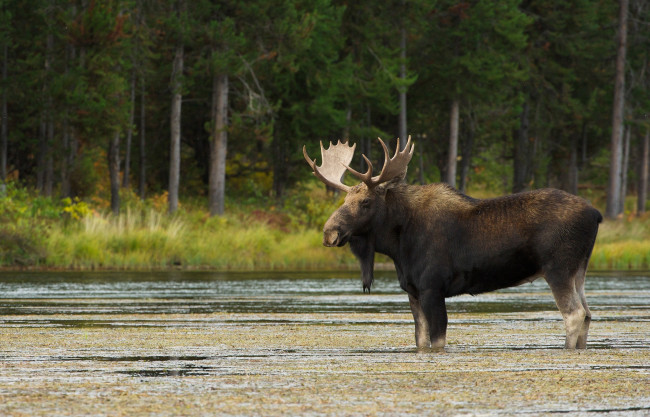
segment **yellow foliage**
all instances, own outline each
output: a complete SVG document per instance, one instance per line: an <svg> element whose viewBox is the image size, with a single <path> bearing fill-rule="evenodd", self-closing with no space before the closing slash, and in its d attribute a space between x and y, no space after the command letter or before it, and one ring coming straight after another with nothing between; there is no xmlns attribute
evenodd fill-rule
<svg viewBox="0 0 650 417"><path fill-rule="evenodd" d="M72 199L68 197L63 199L62 198L63 209L63 213L68 215L71 218L75 220L79 220L87 216L93 212L86 202L83 201L76 197Z"/></svg>
<svg viewBox="0 0 650 417"><path fill-rule="evenodd" d="M169 204L168 195L168 191L166 190L161 193L153 196L152 196L150 200L154 209L163 212L167 210ZM179 201L179 208L181 207L181 203Z"/></svg>

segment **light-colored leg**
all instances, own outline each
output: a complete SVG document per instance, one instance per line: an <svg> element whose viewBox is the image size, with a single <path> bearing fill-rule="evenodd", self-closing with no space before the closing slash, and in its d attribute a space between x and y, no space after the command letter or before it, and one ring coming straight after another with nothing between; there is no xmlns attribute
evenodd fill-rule
<svg viewBox="0 0 650 417"><path fill-rule="evenodd" d="M547 278L548 283L551 288L557 306L563 317L566 329L566 335L565 348L570 349L575 349L578 344L578 340L581 335L585 335L585 344L587 335L583 333L584 325L587 312L583 306L581 298L576 289L576 285L575 275L561 279L557 279L557 277Z"/></svg>
<svg viewBox="0 0 650 417"><path fill-rule="evenodd" d="M425 349L431 347L429 332L429 326L419 301L413 295L409 294L409 301L415 324L415 333L416 345L418 349Z"/></svg>
<svg viewBox="0 0 650 417"><path fill-rule="evenodd" d="M586 349L586 346L589 328L591 320L591 313L587 303L586 297L584 292L585 274L584 270L578 272L578 275L576 275L575 286L583 308L584 308L586 314L583 322L582 327L577 340L576 347L578 349Z"/></svg>

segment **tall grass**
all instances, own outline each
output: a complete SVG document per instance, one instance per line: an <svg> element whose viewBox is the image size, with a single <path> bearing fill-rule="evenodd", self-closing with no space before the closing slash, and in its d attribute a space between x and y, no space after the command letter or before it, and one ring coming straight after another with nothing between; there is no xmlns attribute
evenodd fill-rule
<svg viewBox="0 0 650 417"><path fill-rule="evenodd" d="M104 215L87 216L78 225L52 229L47 240L47 250L46 266L83 269L96 268L141 269L174 267L248 270L271 269L340 268L354 265L354 258L345 251L328 250L321 245L321 233L314 229L281 230L263 221L257 221L248 217L229 216L222 218L205 218L193 219L192 213L170 217L151 209L143 212L128 210L118 216Z"/></svg>
<svg viewBox="0 0 650 417"><path fill-rule="evenodd" d="M590 268L601 270L624 270L628 269L639 270L650 269L650 216L639 219L631 217L617 220L607 220L601 224L590 263Z"/></svg>
<svg viewBox="0 0 650 417"><path fill-rule="evenodd" d="M143 212L128 210L118 216L96 214L84 217L78 224L68 225L64 224L52 228L47 241L47 266L78 268L99 268L103 267L126 268L160 267L172 264L181 258L184 232L183 222L178 218L169 218L151 209Z"/></svg>
<svg viewBox="0 0 650 417"><path fill-rule="evenodd" d="M326 194L321 187L305 187L280 206L254 204L228 207L228 214L223 217L210 217L202 205L184 204L176 216L167 215L165 194L143 201L135 197L128 199L121 215L103 214L82 201L66 199L60 201L31 195L23 190L10 187L4 197L0 195L0 266L28 266L81 269L109 268L116 269L200 268L226 270L325 269L359 268L348 248L326 248L322 246L322 225L341 200ZM650 269L650 215L640 219L631 216L614 221L606 221L601 225L589 268L599 270L626 269ZM380 256L377 263L389 261Z"/></svg>

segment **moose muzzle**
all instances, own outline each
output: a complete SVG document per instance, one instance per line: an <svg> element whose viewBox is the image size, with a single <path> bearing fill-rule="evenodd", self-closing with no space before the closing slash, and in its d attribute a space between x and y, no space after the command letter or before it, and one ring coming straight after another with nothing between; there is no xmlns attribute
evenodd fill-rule
<svg viewBox="0 0 650 417"><path fill-rule="evenodd" d="M339 230L335 229L325 229L323 237L323 245L329 247L339 247L345 245L349 239L349 234L342 234Z"/></svg>

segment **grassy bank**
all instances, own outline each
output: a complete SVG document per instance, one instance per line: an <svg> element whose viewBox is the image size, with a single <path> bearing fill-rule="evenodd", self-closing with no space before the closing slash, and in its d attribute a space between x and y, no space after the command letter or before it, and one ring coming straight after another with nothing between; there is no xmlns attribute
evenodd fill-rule
<svg viewBox="0 0 650 417"><path fill-rule="evenodd" d="M72 268L100 268L105 267L123 269L164 268L174 266L228 270L310 269L338 268L349 264L353 261L341 251L329 251L322 248L320 232L303 228L287 230L269 221L258 218L257 213L242 213L221 218L210 218L199 213L185 212L171 218L154 210L140 212L128 211L116 217L99 215L85 217L78 225L52 229L47 240L45 266Z"/></svg>
<svg viewBox="0 0 650 417"><path fill-rule="evenodd" d="M0 267L62 268L67 269L154 269L175 267L229 270L316 269L330 269L353 268L357 263L348 250L329 250L322 246L321 228L328 215L339 203L338 198L328 195L318 188L309 188L288 198L283 206L268 205L260 200L252 204L242 203L227 208L227 214L222 217L210 217L203 204L187 202L173 215L167 214L167 201L164 193L142 201L127 192L123 197L123 210L116 216L109 213L106 201L97 198L89 202L66 199L60 200L31 195L23 189L10 186L4 196L0 197Z"/></svg>
<svg viewBox="0 0 650 417"><path fill-rule="evenodd" d="M632 216L614 221L605 221L600 227L590 264L591 269L606 270L645 270L650 269L650 216L646 215L642 218L637 218Z"/></svg>
<svg viewBox="0 0 650 417"><path fill-rule="evenodd" d="M164 194L142 201L133 196L125 195L125 207L118 216L110 215L101 199L91 203L66 199L58 200L34 196L19 188L10 187L0 203L0 266L77 269L151 269L177 267L226 270L317 269L357 268L356 262L348 249L323 248L321 230L324 221L340 202L317 187L305 189L288 199L282 207L260 204L231 206L224 217L210 217L202 205L187 203L173 216L166 214L166 199ZM607 221L602 224L592 258L591 268L601 270L650 269L650 216L640 219L630 216L616 221Z"/></svg>

